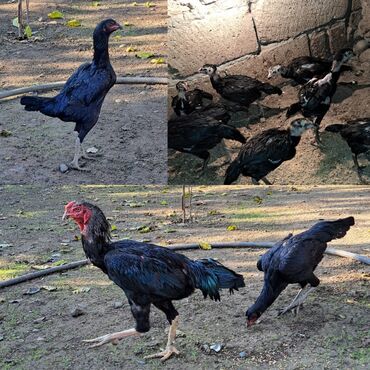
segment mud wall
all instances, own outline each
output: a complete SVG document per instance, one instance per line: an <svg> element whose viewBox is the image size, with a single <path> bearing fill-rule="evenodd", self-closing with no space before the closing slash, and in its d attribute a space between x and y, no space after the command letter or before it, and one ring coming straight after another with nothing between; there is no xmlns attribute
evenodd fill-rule
<svg viewBox="0 0 370 370"><path fill-rule="evenodd" d="M352 44L359 35L358 27L362 17L362 0L254 0L169 0L168 6L169 14L169 60L170 72L174 79L189 77L193 79L201 78L196 72L205 63L218 64L220 71L225 70L229 73L239 73L266 79L267 68L272 65L285 62L300 55L310 55L326 57L343 47ZM363 0L367 6L370 0Z"/></svg>

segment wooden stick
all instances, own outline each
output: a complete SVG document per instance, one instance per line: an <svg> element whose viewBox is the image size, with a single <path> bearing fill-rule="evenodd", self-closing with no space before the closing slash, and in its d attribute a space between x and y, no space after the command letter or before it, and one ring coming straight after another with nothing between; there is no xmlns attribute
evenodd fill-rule
<svg viewBox="0 0 370 370"><path fill-rule="evenodd" d="M34 272L23 275L12 279L0 282L0 289L6 287L17 284L34 279L40 277L59 272L83 266L89 264L89 260L85 259L86 260L75 261L64 265L52 267L47 269Z"/></svg>
<svg viewBox="0 0 370 370"><path fill-rule="evenodd" d="M350 252L342 250L340 250L328 247L325 252L325 253L329 255L333 255L343 257L354 259L360 262L365 264L370 265L370 258L366 256Z"/></svg>
<svg viewBox="0 0 370 370"><path fill-rule="evenodd" d="M90 264L90 260L82 260L73 262L63 265L50 268L23 275L6 281L0 282L0 289L14 285L37 278L58 272L60 272ZM232 248L237 249L250 248L267 249L272 247L275 243L271 242L234 242L224 243L212 243L211 245L213 249L217 249ZM353 259L365 264L370 265L370 258L362 255L332 248L327 248L325 252L327 254ZM198 243L194 243L190 244L177 244L165 247L173 251L192 250L196 250L200 248Z"/></svg>
<svg viewBox="0 0 370 370"><path fill-rule="evenodd" d="M18 29L19 39L23 39L24 38L23 23L22 5L22 0L18 0L18 15L17 13L18 19Z"/></svg>
<svg viewBox="0 0 370 370"><path fill-rule="evenodd" d="M26 0L26 15L27 25L29 25L29 0Z"/></svg>
<svg viewBox="0 0 370 370"><path fill-rule="evenodd" d="M262 243L256 242L228 242L224 243L220 242L221 243L208 243L210 244L212 248L217 249L232 248L236 249L241 248L261 248L263 249L270 248L276 243L270 242L260 242ZM165 247L174 251L189 250L200 249L199 243L193 243L189 244L175 244L171 246L167 246Z"/></svg>
<svg viewBox="0 0 370 370"><path fill-rule="evenodd" d="M63 87L66 81L59 81L55 82L19 88L11 90L0 91L0 99L6 98L8 97L36 91L46 91L55 89L59 89ZM143 77L140 76L136 77L118 77L116 83L117 84L133 84L162 85L167 85L168 81L167 77Z"/></svg>

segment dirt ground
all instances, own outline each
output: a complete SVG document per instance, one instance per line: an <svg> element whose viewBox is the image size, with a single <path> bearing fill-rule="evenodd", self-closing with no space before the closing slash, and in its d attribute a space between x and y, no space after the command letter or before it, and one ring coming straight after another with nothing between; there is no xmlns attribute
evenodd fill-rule
<svg viewBox="0 0 370 370"><path fill-rule="evenodd" d="M93 161L87 161L86 166L91 172L72 171L63 174L58 171L60 163L68 163L73 159L75 137L74 124L47 117L37 112L26 112L19 103L19 97L0 102L0 131L10 132L11 136L0 136L0 183L43 184L98 183L120 183L165 184L167 177L166 125L165 120L167 87L162 85L115 85L106 97L99 120L84 142L86 147L96 147L102 156ZM16 41L17 29L11 25L16 13L17 2L0 1L0 90L58 81L67 79L79 65L92 59L92 32L98 22L109 17L115 18L124 29L113 34L110 40L110 57L117 76L167 76L167 65L150 63L153 58L141 59L135 57L136 52L127 52L127 48L131 46L139 52L152 52L156 58L166 58L166 29L167 3L163 0L153 1L154 7L147 7L144 0L133 1L100 1L97 7L90 1L69 1L47 2L32 0L30 4L30 24L35 36L29 41ZM62 11L66 19L54 21L46 15L54 10ZM65 22L74 18L81 21L82 26L77 28L66 27ZM41 95L54 96L58 91L50 91Z"/></svg>
<svg viewBox="0 0 370 370"><path fill-rule="evenodd" d="M327 125L335 123L344 123L349 120L359 118L370 117L370 60L365 60L363 55L361 60L356 59L351 62L354 68L354 72L346 72L341 76L339 85L331 107L321 124L322 141L324 145L321 149L313 145L313 132L305 133L297 149L297 153L294 159L284 163L277 169L266 177L276 185L285 184L360 184L359 180L353 164L350 148L341 138L339 134L328 133L323 130ZM201 160L196 157L169 150L169 184L223 184L225 172L228 166L223 164L228 160L227 152L234 160L242 144L228 140L226 144L222 143L210 151L211 159L205 174L200 177L196 170L201 166ZM239 129L247 139L267 129L287 127L292 120L299 117L298 115L287 121L285 116L287 108L293 103L297 101L297 94L299 86L294 87L286 83L282 86L283 96L276 95L268 96L261 102L265 111L266 120L262 123L259 119L257 107L252 105L247 117L237 114L229 122ZM236 184L251 184L251 179L240 176ZM217 94L210 86L209 80L200 88L205 88L214 95L215 99ZM364 180L370 183L370 165L364 171ZM360 158L360 164L368 165L370 163L363 154ZM279 84L273 80L267 80L274 85ZM369 52L365 55L370 56Z"/></svg>
<svg viewBox="0 0 370 370"><path fill-rule="evenodd" d="M297 292L297 286L290 286L262 317L261 323L249 329L245 325L245 310L254 302L262 286L263 276L256 268L256 261L264 249L214 249L183 252L191 258L213 257L244 275L247 287L231 296L223 291L221 303L204 300L199 292L175 304L180 313L180 329L183 334L175 343L181 354L162 365L156 360L143 360L144 356L158 351L165 344L167 323L163 314L153 308L151 316L152 330L138 339L129 338L115 346L107 345L97 349L89 349L80 340L132 327L133 321L128 304L120 289L112 284L100 270L90 266L47 277L0 290L0 368L5 369L100 369L352 369L367 368L370 360L369 267L349 259L326 256L316 271L322 283L310 297L298 317L289 314L278 319L277 309L289 303ZM114 239L131 238L165 245L177 243L231 241L278 241L290 232L298 233L321 219L333 219L353 215L357 222L344 238L330 243L332 247L369 255L370 205L368 187L339 186L251 187L198 186L193 188L194 223L181 224L181 187L88 186L82 185L61 187L1 186L0 191L0 278L5 280L31 270L84 258L75 224L61 221L64 203L74 199L84 199L98 204L109 218L114 230ZM223 347L220 353L207 353L202 347L220 342ZM75 318L70 312L80 304L84 306L85 314ZM47 287L34 295L24 295L27 289ZM137 230L146 225L152 232L142 234ZM237 226L235 231L226 231L229 225Z"/></svg>

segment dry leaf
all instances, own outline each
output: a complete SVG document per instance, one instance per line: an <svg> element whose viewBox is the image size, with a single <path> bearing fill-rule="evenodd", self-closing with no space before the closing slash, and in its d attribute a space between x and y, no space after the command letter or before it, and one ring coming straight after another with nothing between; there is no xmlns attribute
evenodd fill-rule
<svg viewBox="0 0 370 370"><path fill-rule="evenodd" d="M63 19L64 17L63 13L59 11L56 10L48 14L48 17L51 19Z"/></svg>
<svg viewBox="0 0 370 370"><path fill-rule="evenodd" d="M126 48L126 52L133 52L137 51L137 49L131 46L130 46Z"/></svg>
<svg viewBox="0 0 370 370"><path fill-rule="evenodd" d="M154 58L156 59L152 59L151 62L153 64L164 64L165 62L164 58Z"/></svg>
<svg viewBox="0 0 370 370"><path fill-rule="evenodd" d="M237 226L235 225L230 225L227 227L227 231L232 231L237 230Z"/></svg>
<svg viewBox="0 0 370 370"><path fill-rule="evenodd" d="M148 59L154 56L154 54L150 52L141 52L139 54L138 52L135 56L138 58L143 59Z"/></svg>
<svg viewBox="0 0 370 370"><path fill-rule="evenodd" d="M81 26L81 22L79 20L73 19L66 22L67 26L72 27L79 27Z"/></svg>
<svg viewBox="0 0 370 370"><path fill-rule="evenodd" d="M28 38L30 38L32 35L32 30L29 25L27 25L24 30L24 35Z"/></svg>
<svg viewBox="0 0 370 370"><path fill-rule="evenodd" d="M211 250L212 248L211 244L210 244L206 242L199 242L199 247L204 250Z"/></svg>

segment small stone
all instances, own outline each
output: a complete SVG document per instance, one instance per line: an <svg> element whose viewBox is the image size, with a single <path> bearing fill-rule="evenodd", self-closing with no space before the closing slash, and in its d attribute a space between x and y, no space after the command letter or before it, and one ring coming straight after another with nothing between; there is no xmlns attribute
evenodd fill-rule
<svg viewBox="0 0 370 370"><path fill-rule="evenodd" d="M14 304L19 303L23 300L21 299L13 299L15 300L10 300L9 303Z"/></svg>
<svg viewBox="0 0 370 370"><path fill-rule="evenodd" d="M38 324L44 321L46 321L46 317L41 317L36 319L32 322L35 324Z"/></svg>
<svg viewBox="0 0 370 370"><path fill-rule="evenodd" d="M62 163L59 165L59 171L62 173L66 173L69 169L69 168L66 164Z"/></svg>
<svg viewBox="0 0 370 370"><path fill-rule="evenodd" d="M52 254L50 259L48 260L51 262L55 262L59 260L61 256L61 253L55 253L53 254Z"/></svg>
<svg viewBox="0 0 370 370"><path fill-rule="evenodd" d="M86 151L86 153L96 154L99 150L97 149L99 148L93 147L89 147Z"/></svg>
<svg viewBox="0 0 370 370"><path fill-rule="evenodd" d="M40 288L38 287L33 287L29 288L26 292L22 293L25 295L32 295L37 293L40 292Z"/></svg>
<svg viewBox="0 0 370 370"><path fill-rule="evenodd" d="M247 355L245 351L243 351L239 353L239 357L242 358L246 358Z"/></svg>
<svg viewBox="0 0 370 370"><path fill-rule="evenodd" d="M224 346L220 343L215 343L213 344L209 347L209 348L215 352L217 353L220 352L223 347Z"/></svg>
<svg viewBox="0 0 370 370"><path fill-rule="evenodd" d="M5 249L6 248L13 247L13 245L12 244L2 243L4 244L0 244L0 249Z"/></svg>
<svg viewBox="0 0 370 370"><path fill-rule="evenodd" d="M43 285L45 286L41 286L41 289L45 290L50 292L58 290L57 289L57 287L53 286Z"/></svg>
<svg viewBox="0 0 370 370"><path fill-rule="evenodd" d="M4 338L4 336L2 335L0 335L0 340L1 342Z"/></svg>
<svg viewBox="0 0 370 370"><path fill-rule="evenodd" d="M210 351L210 346L208 344L204 344L201 346L201 350L208 354L209 354L211 350Z"/></svg>
<svg viewBox="0 0 370 370"><path fill-rule="evenodd" d="M367 40L363 39L363 40L358 41L353 48L354 51L356 55L359 55L368 48L369 48L369 42Z"/></svg>
<svg viewBox="0 0 370 370"><path fill-rule="evenodd" d="M86 314L85 308L80 305L79 305L71 311L71 316L74 317L78 317L83 315Z"/></svg>
<svg viewBox="0 0 370 370"><path fill-rule="evenodd" d="M123 101L120 99L115 99L115 103L120 103Z"/></svg>
<svg viewBox="0 0 370 370"><path fill-rule="evenodd" d="M123 302L114 302L113 307L116 309L123 307Z"/></svg>
<svg viewBox="0 0 370 370"><path fill-rule="evenodd" d="M368 50L363 51L360 56L359 59L362 62L369 62L370 60L370 49L366 49Z"/></svg>

